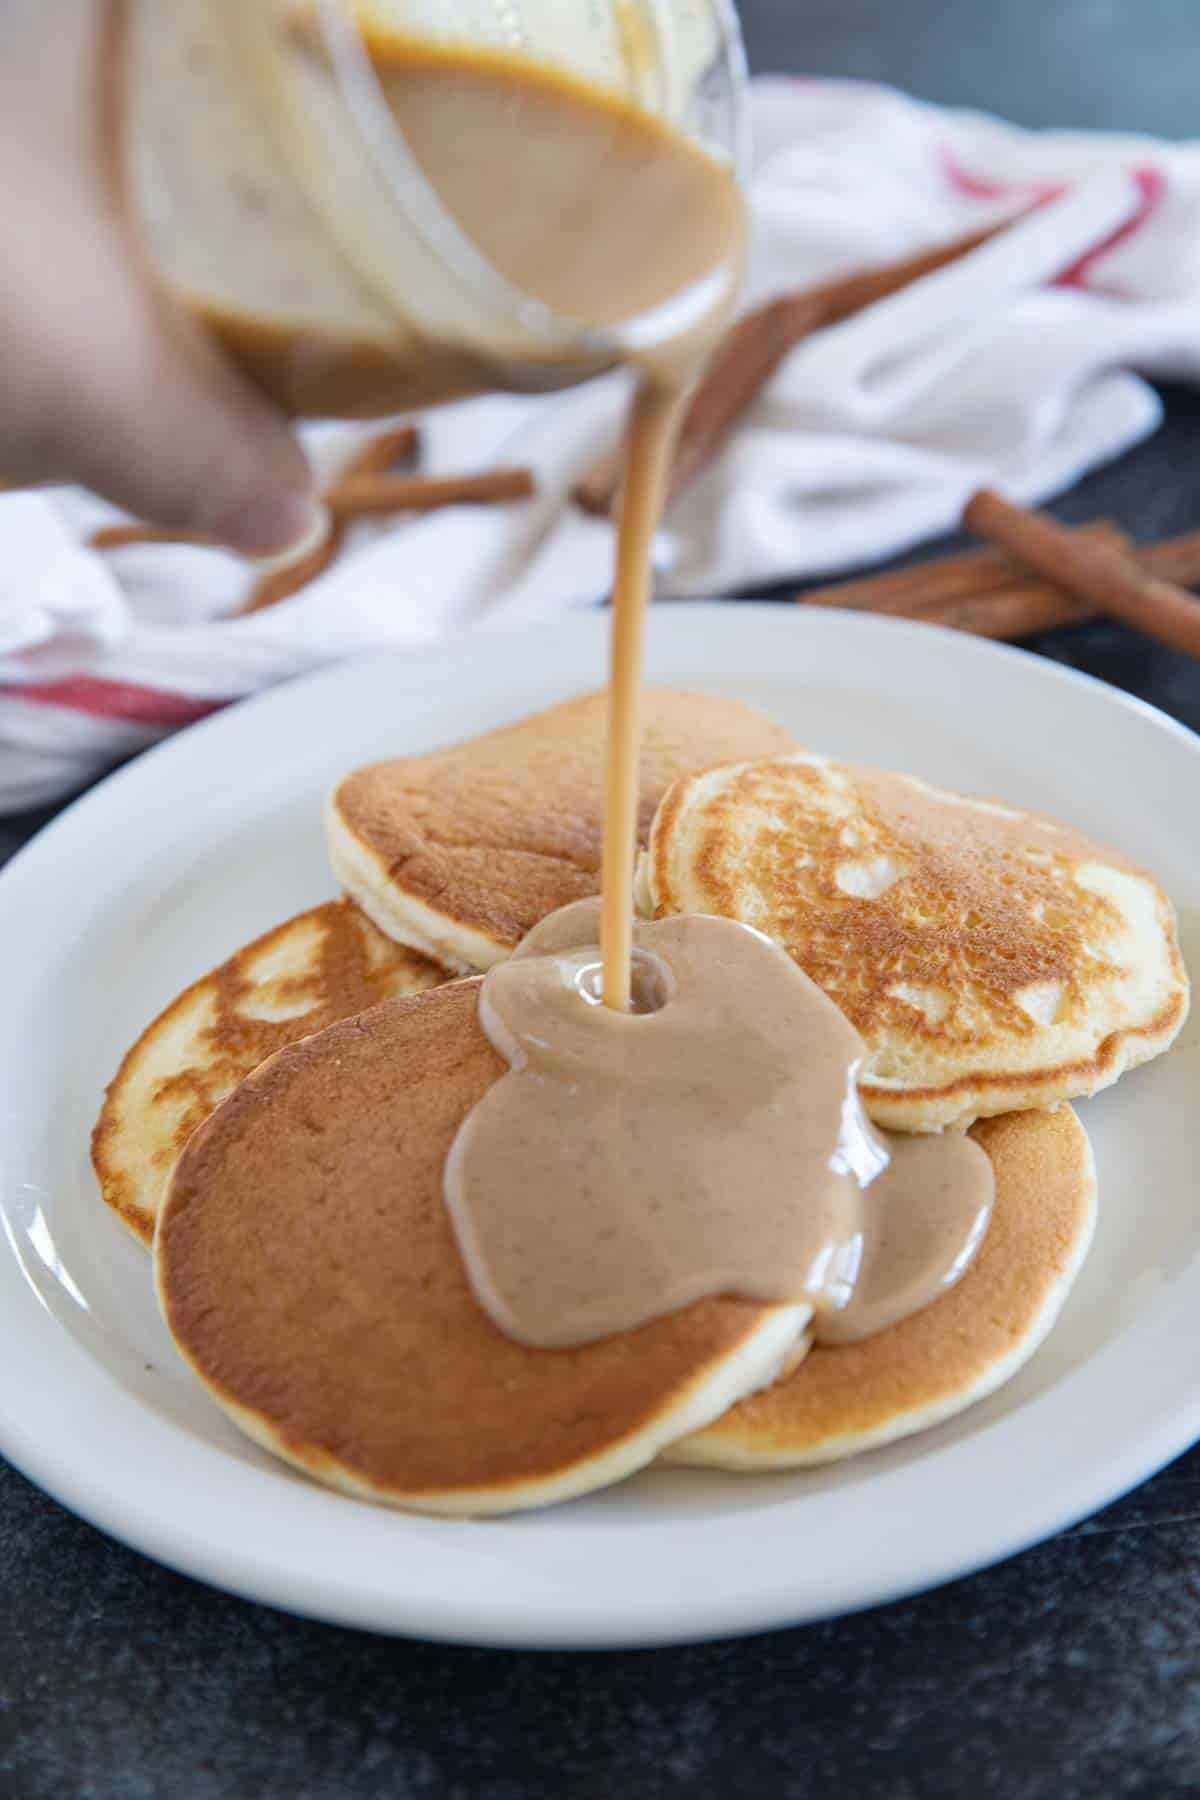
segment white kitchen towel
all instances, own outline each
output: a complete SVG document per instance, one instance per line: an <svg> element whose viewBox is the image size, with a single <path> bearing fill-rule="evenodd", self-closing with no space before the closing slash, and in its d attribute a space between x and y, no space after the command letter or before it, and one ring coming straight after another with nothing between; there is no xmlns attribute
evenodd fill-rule
<svg viewBox="0 0 1200 1800"><path fill-rule="evenodd" d="M656 548L660 595L711 594L858 566L952 527L970 490L989 482L1028 502L1043 500L1153 431L1160 412L1145 375L1200 379L1200 148L1115 136L1025 132L983 115L941 110L875 84L770 79L755 83L754 239L745 303L855 268L888 260L1044 201L1036 212L970 256L795 348L718 460L670 509ZM538 475L538 498L515 508L456 509L409 522L358 525L334 568L296 597L256 616L231 617L248 577L234 558L202 548L143 546L98 555L83 547L88 531L113 513L77 490L0 496L0 812L58 798L128 752L263 686L354 653L420 642L482 620L532 620L605 595L611 567L612 526L580 514L568 498L572 480L617 439L626 400L626 379L615 375L560 397L467 401L426 418L427 466L448 471L525 461ZM358 427L312 426L305 435L318 468L331 471L361 434Z"/></svg>

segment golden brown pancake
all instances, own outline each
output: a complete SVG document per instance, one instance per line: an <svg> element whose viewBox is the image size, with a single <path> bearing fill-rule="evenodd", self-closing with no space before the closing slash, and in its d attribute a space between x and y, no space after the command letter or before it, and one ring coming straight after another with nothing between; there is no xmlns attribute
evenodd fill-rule
<svg viewBox="0 0 1200 1800"><path fill-rule="evenodd" d="M710 1299L618 1337L569 1351L526 1350L500 1333L477 1303L465 1275L441 1190L444 1159L462 1118L506 1068L479 1028L476 980L385 1004L284 1050L250 1076L191 1138L174 1171L154 1244L159 1300L176 1345L212 1395L253 1439L324 1482L363 1497L435 1512L474 1514L509 1511L569 1497L612 1482L650 1461L665 1444L699 1428L779 1372L811 1317L809 1308Z"/></svg>
<svg viewBox="0 0 1200 1800"><path fill-rule="evenodd" d="M844 1458L935 1425L991 1393L1016 1373L1046 1339L1087 1253L1095 1219L1095 1174L1088 1137L1070 1106L1053 1111L1026 1112L982 1121L971 1132L993 1161L997 1191L991 1224L976 1258L956 1286L918 1313L864 1341L834 1348L816 1346L793 1374L742 1402L706 1430L667 1451L666 1461L748 1470L796 1467Z"/></svg>
<svg viewBox="0 0 1200 1800"><path fill-rule="evenodd" d="M392 996L417 992L447 979L446 970L383 936L349 901L339 899L306 911L253 941L186 989L150 1024L127 1053L108 1088L92 1138L92 1159L104 1200L139 1240L149 1245L167 1176L187 1139L243 1077L282 1047Z"/></svg>
<svg viewBox="0 0 1200 1800"><path fill-rule="evenodd" d="M599 890L607 695L596 692L451 748L364 766L342 779L331 796L325 820L335 877L383 931L457 969L485 969L510 952L533 925L559 907ZM651 689L644 694L639 841L644 844L659 800L677 777L735 759L770 755L795 747L789 735L759 712L728 699Z"/></svg>
<svg viewBox="0 0 1200 1800"><path fill-rule="evenodd" d="M878 1124L897 1130L930 1130L1093 1093L1168 1047L1187 1016L1188 988L1170 902L1151 876L1116 852L1040 815L951 793L914 778L795 753L684 778L664 796L639 873L639 905L653 916L700 911L734 917L773 936L851 1019L871 1051L859 1082L864 1104Z"/></svg>

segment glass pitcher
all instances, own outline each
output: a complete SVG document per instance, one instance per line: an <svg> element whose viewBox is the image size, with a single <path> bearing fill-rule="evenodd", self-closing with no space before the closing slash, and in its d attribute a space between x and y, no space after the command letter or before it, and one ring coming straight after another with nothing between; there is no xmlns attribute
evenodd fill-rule
<svg viewBox="0 0 1200 1800"><path fill-rule="evenodd" d="M128 162L132 189L153 257L167 281L261 385L293 413L377 416L489 389L542 390L568 385L687 333L690 321L712 316L716 290L736 284L727 230L708 227L722 177L734 195L744 156L745 66L737 22L728 0L135 0L130 21Z"/></svg>

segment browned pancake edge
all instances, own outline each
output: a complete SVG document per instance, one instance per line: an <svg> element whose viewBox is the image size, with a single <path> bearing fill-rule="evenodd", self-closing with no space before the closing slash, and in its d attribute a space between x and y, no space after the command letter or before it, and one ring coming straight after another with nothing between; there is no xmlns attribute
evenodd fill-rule
<svg viewBox="0 0 1200 1800"><path fill-rule="evenodd" d="M155 1242L159 1300L176 1344L210 1392L259 1440L316 1477L376 1499L452 1511L530 1503L565 1475L590 1469L659 1420L687 1406L703 1382L795 1310L720 1299L705 1301L626 1335L571 1351L528 1351L499 1332L477 1304L464 1271L441 1193L444 1158L461 1119L505 1068L477 1026L478 982L471 980L391 1002L283 1051L249 1077L190 1140L174 1172Z"/></svg>

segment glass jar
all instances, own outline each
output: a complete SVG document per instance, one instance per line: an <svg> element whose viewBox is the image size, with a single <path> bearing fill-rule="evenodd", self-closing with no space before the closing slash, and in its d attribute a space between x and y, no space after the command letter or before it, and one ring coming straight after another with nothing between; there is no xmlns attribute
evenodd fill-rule
<svg viewBox="0 0 1200 1800"><path fill-rule="evenodd" d="M690 321L712 316L716 291L736 284L727 229L709 228L717 170L733 194L743 155L745 72L738 26L728 0L135 0L130 26L129 165L132 189L153 257L166 280L262 386L293 413L379 415L496 388L536 391L565 386L686 333Z"/></svg>

